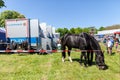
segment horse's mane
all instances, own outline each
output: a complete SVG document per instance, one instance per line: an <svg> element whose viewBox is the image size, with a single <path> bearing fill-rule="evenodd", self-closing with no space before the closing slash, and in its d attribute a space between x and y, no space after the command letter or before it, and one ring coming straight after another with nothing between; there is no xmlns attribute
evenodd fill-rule
<svg viewBox="0 0 120 80"><path fill-rule="evenodd" d="M104 57L103 53L100 46L98 42L94 37L89 34L83 32L82 34L81 32L82 37L85 37L86 39L86 41L90 41L90 45L93 50L96 50L94 51L98 53L95 54L100 55Z"/></svg>
<svg viewBox="0 0 120 80"><path fill-rule="evenodd" d="M84 32L80 34L81 36L85 38L88 43L89 40L91 47L92 45L92 49L95 50L101 50L101 48L98 42L94 37L87 33Z"/></svg>

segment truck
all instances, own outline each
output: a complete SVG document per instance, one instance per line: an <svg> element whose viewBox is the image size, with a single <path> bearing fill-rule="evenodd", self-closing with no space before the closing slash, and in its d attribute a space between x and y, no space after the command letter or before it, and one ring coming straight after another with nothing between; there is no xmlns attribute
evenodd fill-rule
<svg viewBox="0 0 120 80"><path fill-rule="evenodd" d="M6 37L8 43L9 41L9 43L13 41L17 43L17 44L21 44L23 41L27 41L30 47L31 47L38 50L42 49L45 50L50 50L55 49L56 45L54 44L56 44L56 40L55 37L51 36L55 33L55 29L52 29L52 26L46 25L47 24L41 25L39 24L39 20L37 19L28 19L22 18L24 19L8 19L5 21Z"/></svg>
<svg viewBox="0 0 120 80"><path fill-rule="evenodd" d="M19 44L20 44L24 41L28 41L29 46L33 47L37 49L41 47L41 39L40 34L39 34L41 30L39 26L39 22L38 19L28 19L22 18L24 19L7 19L5 22L6 34L6 38L8 42L12 42L13 41Z"/></svg>

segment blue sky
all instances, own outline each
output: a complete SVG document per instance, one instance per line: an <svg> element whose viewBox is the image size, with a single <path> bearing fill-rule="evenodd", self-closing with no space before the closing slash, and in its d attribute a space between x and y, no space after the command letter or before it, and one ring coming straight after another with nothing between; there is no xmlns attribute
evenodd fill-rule
<svg viewBox="0 0 120 80"><path fill-rule="evenodd" d="M7 7L5 8L0 9L0 13L1 12L5 10L14 10L26 16L26 18L31 18L35 19L35 18L39 19L40 22L45 22L49 25L54 26L56 28L62 28L66 27L67 28L78 27L78 26L83 28L86 27L96 26L94 27L98 28L102 26L108 26L116 24L120 24L120 0L4 0L6 4Z"/></svg>

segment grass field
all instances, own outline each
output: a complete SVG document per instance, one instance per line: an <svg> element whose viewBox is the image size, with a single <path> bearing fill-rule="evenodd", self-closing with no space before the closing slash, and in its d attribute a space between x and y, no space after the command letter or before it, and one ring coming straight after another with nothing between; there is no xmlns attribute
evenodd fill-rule
<svg viewBox="0 0 120 80"><path fill-rule="evenodd" d="M34 55L26 54L10 54L12 55L2 54L0 56L0 80L119 80L120 78L120 53L117 52L111 56L109 55L105 52L105 61L108 66L108 69L106 70L99 70L96 66L95 64L86 68L84 66L80 66L80 65L78 62L80 54L79 52L74 52L71 54L72 60L73 58L73 63L70 63L68 60L68 58L66 58L66 62L63 63L61 60L61 54L59 53L55 53L47 55L42 55L32 54ZM103 47L102 47L103 49L105 48Z"/></svg>

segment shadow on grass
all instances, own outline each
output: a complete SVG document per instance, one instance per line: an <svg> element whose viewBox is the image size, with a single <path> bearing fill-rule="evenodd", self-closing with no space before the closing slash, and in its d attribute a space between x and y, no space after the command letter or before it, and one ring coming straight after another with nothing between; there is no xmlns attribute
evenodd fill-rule
<svg viewBox="0 0 120 80"><path fill-rule="evenodd" d="M4 52L0 53L0 55L10 55L15 53L12 52Z"/></svg>
<svg viewBox="0 0 120 80"><path fill-rule="evenodd" d="M112 52L111 56L112 54L112 56L115 55L115 52Z"/></svg>
<svg viewBox="0 0 120 80"><path fill-rule="evenodd" d="M19 57L20 56L26 56L30 54L28 53L17 53Z"/></svg>
<svg viewBox="0 0 120 80"><path fill-rule="evenodd" d="M52 53L45 53L33 52L0 52L0 55L7 55L18 54L18 56L24 56L37 54L40 55L47 55Z"/></svg>
<svg viewBox="0 0 120 80"><path fill-rule="evenodd" d="M31 55L29 53L25 53L13 52L3 52L5 53L0 53L0 55L9 55L18 54L18 56L22 56Z"/></svg>
<svg viewBox="0 0 120 80"><path fill-rule="evenodd" d="M113 52L110 54L107 53L108 55L113 56L117 53L115 52Z"/></svg>
<svg viewBox="0 0 120 80"><path fill-rule="evenodd" d="M78 62L79 62L80 59L76 58L71 60Z"/></svg>

